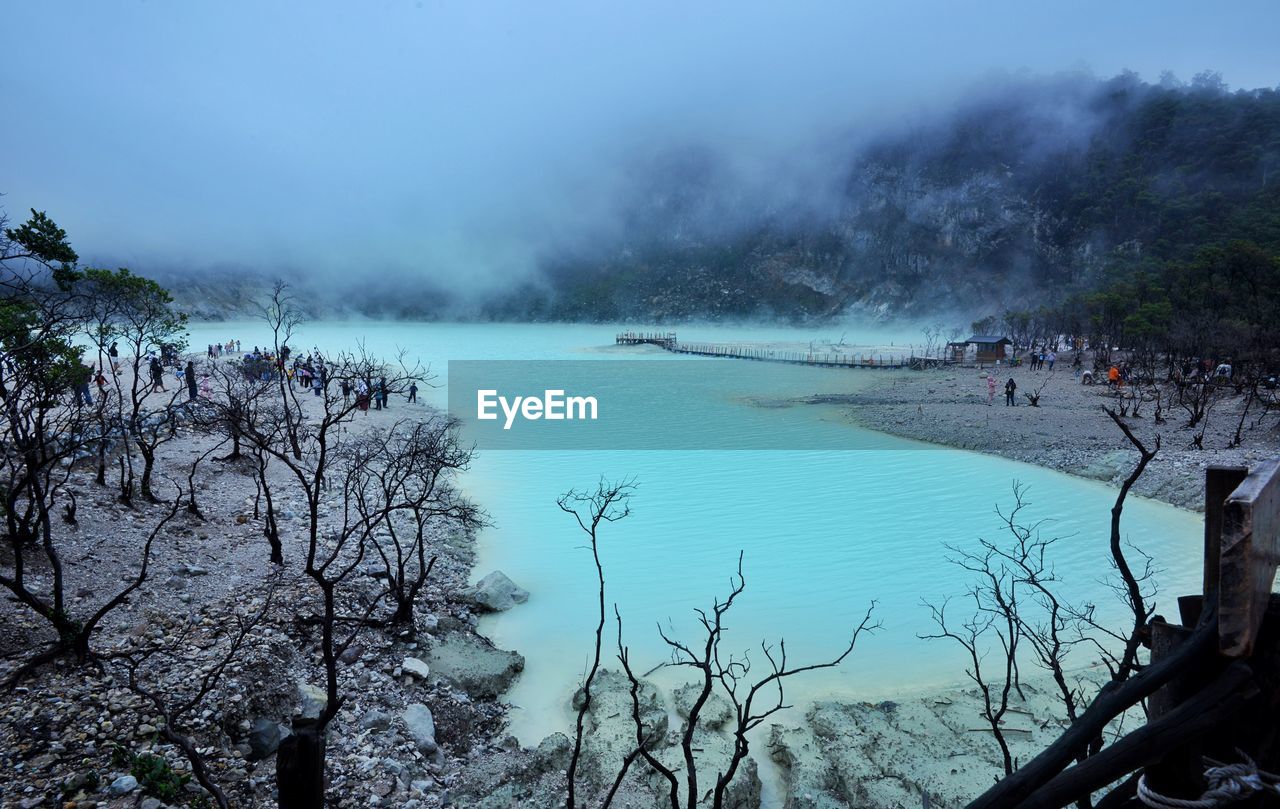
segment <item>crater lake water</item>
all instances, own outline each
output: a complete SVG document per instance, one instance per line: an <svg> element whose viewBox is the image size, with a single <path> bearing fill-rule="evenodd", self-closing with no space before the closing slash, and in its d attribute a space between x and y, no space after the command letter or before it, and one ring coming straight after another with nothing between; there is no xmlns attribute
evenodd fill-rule
<svg viewBox="0 0 1280 809"><path fill-rule="evenodd" d="M687 362L739 364L730 386L707 384L680 398L665 397L662 418L725 435L765 431L796 438L794 450L703 450L479 451L462 487L490 514L493 525L480 533L475 578L499 568L532 594L526 605L483 619L480 628L499 645L525 654L526 669L506 698L518 707L510 713L511 731L527 744L569 725L568 701L590 658L595 617L595 571L581 531L555 501L570 488L592 488L600 478L636 480L631 516L603 528L600 545L610 604L619 607L635 670L646 671L669 658L655 627L660 624L684 639L697 637L693 611L725 595L741 551L747 587L729 615L724 647L763 664L759 643L785 638L790 661L817 661L838 652L873 600L880 630L863 638L844 665L791 680L789 702L832 695L871 700L963 682L965 662L954 647L916 637L932 628L923 601L964 595L970 576L947 561L947 547L974 548L981 537L999 538L1003 525L994 508L1011 505L1014 481L1026 487L1027 519L1043 522L1044 534L1061 537L1052 557L1064 593L1073 604L1097 603L1099 617L1122 620L1125 612L1107 583L1109 512L1117 491L1104 485L1017 462L870 433L851 424L839 405L773 406L790 397L852 392L864 386L890 384L891 376L872 370L802 368L692 357ZM672 359L660 349L615 347L614 335L626 326L543 324L473 324L337 321L306 323L294 343L295 350L348 351L361 341L373 353L391 357L397 350L432 367L443 384L448 361L464 360ZM1143 498L1130 498L1124 516L1124 538L1158 558L1158 602L1168 613L1177 595L1199 590L1202 535L1201 516ZM851 327L820 330L743 326L681 327L682 341L837 341L887 352L920 336ZM237 337L246 349L269 338L261 322L194 323L190 329L193 348ZM444 407L445 390L422 390L420 399ZM606 665L616 664L612 628L606 631ZM852 432L859 450L819 448L848 446Z"/></svg>

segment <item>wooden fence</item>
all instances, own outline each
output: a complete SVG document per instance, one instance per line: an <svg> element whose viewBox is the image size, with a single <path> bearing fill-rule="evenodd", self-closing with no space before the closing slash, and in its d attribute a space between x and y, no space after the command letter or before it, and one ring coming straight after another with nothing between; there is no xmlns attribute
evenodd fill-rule
<svg viewBox="0 0 1280 809"><path fill-rule="evenodd" d="M783 351L754 346L736 344L680 343L675 332L624 332L616 335L616 344L627 345L653 344L673 353L835 368L867 368L888 369L919 368L945 365L945 360L878 354L807 351Z"/></svg>

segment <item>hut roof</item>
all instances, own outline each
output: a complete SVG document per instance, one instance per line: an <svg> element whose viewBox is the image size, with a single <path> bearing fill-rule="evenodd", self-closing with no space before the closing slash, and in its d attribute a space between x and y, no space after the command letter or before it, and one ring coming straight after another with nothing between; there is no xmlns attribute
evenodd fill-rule
<svg viewBox="0 0 1280 809"><path fill-rule="evenodd" d="M973 335L965 342L980 344L996 344L1005 343L1007 344L1012 342L1009 338L997 335Z"/></svg>

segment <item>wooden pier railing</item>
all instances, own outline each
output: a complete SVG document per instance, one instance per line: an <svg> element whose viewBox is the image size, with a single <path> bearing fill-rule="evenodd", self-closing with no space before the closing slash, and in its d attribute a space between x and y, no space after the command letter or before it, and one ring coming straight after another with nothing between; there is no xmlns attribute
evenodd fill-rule
<svg viewBox="0 0 1280 809"><path fill-rule="evenodd" d="M676 343L676 332L623 332L616 335L616 344L625 345L654 344L672 351Z"/></svg>
<svg viewBox="0 0 1280 809"><path fill-rule="evenodd" d="M825 367L892 369L933 367L945 364L943 360L907 356L887 357L882 354L848 353L808 351L783 351L748 345L699 343L680 343L675 332L624 332L616 335L616 344L623 345L652 344L674 353Z"/></svg>

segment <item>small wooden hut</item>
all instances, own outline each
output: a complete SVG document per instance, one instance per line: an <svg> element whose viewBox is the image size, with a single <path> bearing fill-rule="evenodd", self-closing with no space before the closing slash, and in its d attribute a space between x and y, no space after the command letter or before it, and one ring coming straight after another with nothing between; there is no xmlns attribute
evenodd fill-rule
<svg viewBox="0 0 1280 809"><path fill-rule="evenodd" d="M976 362L981 363L995 363L1004 361L1007 357L1006 347L1013 342L1007 337L996 335L973 335L966 342L976 347Z"/></svg>

